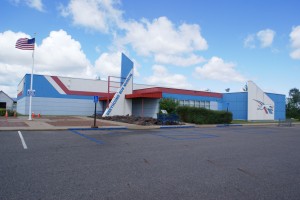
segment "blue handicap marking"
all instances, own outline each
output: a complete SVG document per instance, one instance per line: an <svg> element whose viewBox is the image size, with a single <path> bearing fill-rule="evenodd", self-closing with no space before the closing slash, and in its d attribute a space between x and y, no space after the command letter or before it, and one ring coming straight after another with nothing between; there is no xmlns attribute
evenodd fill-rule
<svg viewBox="0 0 300 200"><path fill-rule="evenodd" d="M178 140L195 140L204 139L220 137L220 136L210 134L198 133L179 134L169 133L162 133L156 134L158 133L153 133L152 135L158 136L169 139Z"/></svg>

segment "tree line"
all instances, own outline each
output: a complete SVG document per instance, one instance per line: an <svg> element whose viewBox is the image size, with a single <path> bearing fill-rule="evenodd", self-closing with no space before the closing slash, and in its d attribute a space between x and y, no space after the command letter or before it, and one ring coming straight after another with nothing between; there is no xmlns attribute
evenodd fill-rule
<svg viewBox="0 0 300 200"><path fill-rule="evenodd" d="M287 97L286 108L286 117L288 118L292 118L300 120L300 93L299 89L295 88L291 88L289 92L289 96Z"/></svg>

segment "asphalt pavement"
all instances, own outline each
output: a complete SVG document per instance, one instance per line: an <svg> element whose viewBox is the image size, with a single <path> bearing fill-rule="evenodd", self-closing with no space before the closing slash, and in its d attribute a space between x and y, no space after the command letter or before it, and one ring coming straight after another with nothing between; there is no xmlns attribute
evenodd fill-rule
<svg viewBox="0 0 300 200"><path fill-rule="evenodd" d="M300 199L300 127L298 125L291 127L264 127L260 126L200 128L165 129L131 130L127 129L99 130L75 129L60 131L0 131L0 199L117 199L167 199L171 200L200 199L231 199L248 200L258 199L287 200Z"/></svg>

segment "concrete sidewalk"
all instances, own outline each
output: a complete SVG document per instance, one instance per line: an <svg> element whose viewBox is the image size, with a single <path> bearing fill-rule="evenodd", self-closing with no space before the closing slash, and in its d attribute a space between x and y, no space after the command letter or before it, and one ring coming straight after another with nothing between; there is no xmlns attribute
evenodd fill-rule
<svg viewBox="0 0 300 200"><path fill-rule="evenodd" d="M0 131L11 130L56 130L79 129L88 129L92 127L94 123L94 119L90 117L76 116L45 116L38 118L33 118L32 120L28 120L28 116L21 116L19 117L8 117L7 119L4 117L0 117ZM157 125L145 126L141 125L131 124L120 122L96 119L96 125L100 129L118 129L122 128L131 129L147 129L170 128L187 128L194 127L199 128L214 127L251 126L277 126L279 123L257 123L245 124L215 125L217 124L209 125L200 125L190 124L186 123L185 125L169 125L163 126ZM297 122L292 125L300 125L300 123Z"/></svg>
<svg viewBox="0 0 300 200"><path fill-rule="evenodd" d="M89 117L75 116L48 116L37 118L33 118L32 120L28 120L28 116L21 116L19 117L8 117L7 119L4 117L0 117L0 131L7 130L54 130L80 129L86 129L91 128L94 124L94 119ZM167 127L171 128L172 127L174 128L191 127L191 125L171 126L162 126L158 125L152 126L145 126L125 123L98 119L96 119L96 125L100 129L118 129L122 128L133 129L154 129Z"/></svg>

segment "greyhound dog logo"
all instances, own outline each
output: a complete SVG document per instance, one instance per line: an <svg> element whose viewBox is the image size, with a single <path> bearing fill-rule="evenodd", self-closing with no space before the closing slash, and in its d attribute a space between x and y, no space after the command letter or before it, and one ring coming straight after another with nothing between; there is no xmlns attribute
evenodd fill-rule
<svg viewBox="0 0 300 200"><path fill-rule="evenodd" d="M261 101L254 99L253 100L255 101L259 104L257 110L264 110L266 114L273 114L274 109L272 105L266 104Z"/></svg>

